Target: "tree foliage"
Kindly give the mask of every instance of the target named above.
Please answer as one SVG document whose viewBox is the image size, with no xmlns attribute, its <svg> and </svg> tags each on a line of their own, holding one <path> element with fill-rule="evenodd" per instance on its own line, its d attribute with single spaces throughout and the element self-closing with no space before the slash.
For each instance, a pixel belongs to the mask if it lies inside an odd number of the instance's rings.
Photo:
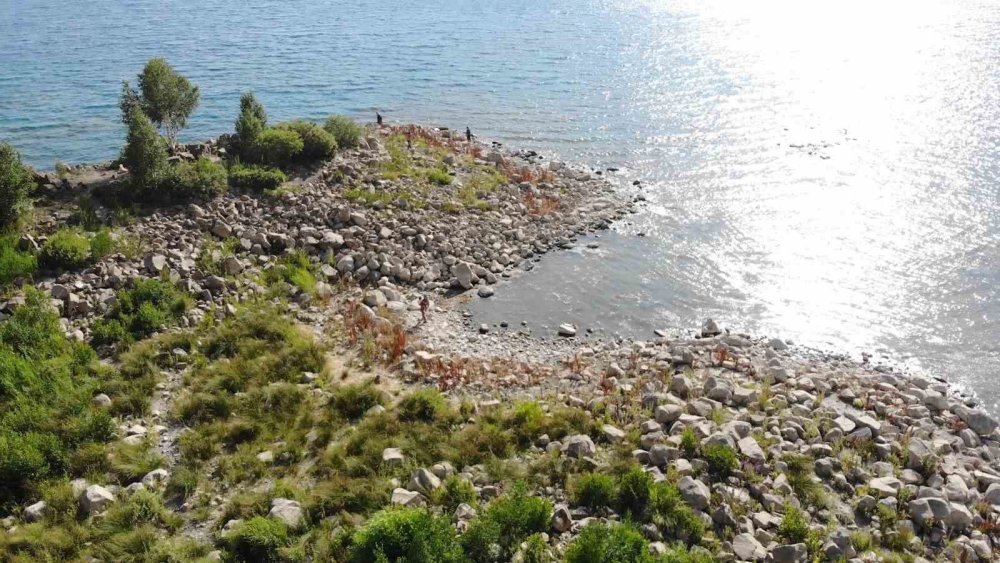
<svg viewBox="0 0 1000 563">
<path fill-rule="evenodd" d="M 186 125 L 187 120 L 196 108 L 200 97 L 199 89 L 186 78 L 177 72 L 162 58 L 154 58 L 147 62 L 143 70 L 138 76 L 138 90 L 132 89 L 126 81 L 123 86 L 123 92 L 120 103 L 124 119 L 128 119 L 128 116 L 134 108 L 139 107 L 155 125 L 163 130 L 170 141 L 174 141 L 177 133 Z"/>
<path fill-rule="evenodd" d="M 16 150 L 8 144 L 0 143 L 0 232 L 11 230 L 30 207 L 29 195 L 34 184 L 31 172 L 22 163 L 20 157 Z"/>
</svg>

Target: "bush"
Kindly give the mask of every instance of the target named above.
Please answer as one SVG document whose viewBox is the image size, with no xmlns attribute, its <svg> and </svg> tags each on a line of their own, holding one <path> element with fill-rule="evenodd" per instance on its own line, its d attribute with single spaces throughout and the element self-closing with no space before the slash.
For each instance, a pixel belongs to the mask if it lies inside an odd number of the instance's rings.
<svg viewBox="0 0 1000 563">
<path fill-rule="evenodd" d="M 519 551 L 515 559 L 521 563 L 552 563 L 556 561 L 542 534 L 532 534 L 524 543 L 524 548 Z"/>
<path fill-rule="evenodd" d="M 179 320 L 191 303 L 191 299 L 171 283 L 156 279 L 136 279 L 132 287 L 118 291 L 116 304 L 106 319 L 95 322 L 93 332 L 93 342 L 98 345 L 113 345 L 122 342 L 127 343 L 144 338 L 158 331 L 162 325 L 169 325 Z"/>
<path fill-rule="evenodd" d="M 334 136 L 334 137 L 339 148 L 352 148 L 358 145 L 361 133 L 361 128 L 351 119 L 347 117 L 335 115 L 328 118 L 323 127 L 326 131 Z"/>
<path fill-rule="evenodd" d="M 566 563 L 653 563 L 653 559 L 649 552 L 648 543 L 639 531 L 625 524 L 613 524 L 611 525 L 590 525 L 585 527 L 577 538 L 568 548 L 565 559 Z"/>
<path fill-rule="evenodd" d="M 807 518 L 801 510 L 792 505 L 786 505 L 784 515 L 778 529 L 778 534 L 790 543 L 801 543 L 805 541 L 809 534 L 809 527 Z"/>
<path fill-rule="evenodd" d="M 15 246 L 15 242 L 11 237 L 0 238 L 0 286 L 4 286 L 20 278 L 30 278 L 35 272 L 38 266 L 36 257 L 32 253 L 18 251 Z"/>
<path fill-rule="evenodd" d="M 30 206 L 29 196 L 34 187 L 34 182 L 31 172 L 22 164 L 19 153 L 12 147 L 5 143 L 0 143 L 0 233 L 7 232 L 13 229 Z"/>
<path fill-rule="evenodd" d="M 175 202 L 204 201 L 211 200 L 225 193 L 227 186 L 227 172 L 224 166 L 205 157 L 201 157 L 192 162 L 181 162 L 169 168 L 161 184 L 162 196 Z"/>
<path fill-rule="evenodd" d="M 671 483 L 661 482 L 653 485 L 650 498 L 649 511 L 651 520 L 664 534 L 684 540 L 690 544 L 697 544 L 706 530 L 705 524 L 697 514 L 683 500 L 677 487 Z"/>
<path fill-rule="evenodd" d="M 383 562 L 388 563 L 458 563 L 464 560 L 455 532 L 447 519 L 435 516 L 423 509 L 410 508 L 384 510 L 373 516 L 364 527 L 354 535 L 349 561 L 356 563 Z"/>
<path fill-rule="evenodd" d="M 281 171 L 277 169 L 259 166 L 233 165 L 229 171 L 229 182 L 235 188 L 248 191 L 259 192 L 276 189 L 282 185 L 287 179 L 286 175 Z"/>
<path fill-rule="evenodd" d="M 91 255 L 91 259 L 95 262 L 111 254 L 114 250 L 115 243 L 111 236 L 110 231 L 103 229 L 96 233 L 90 241 Z"/>
<path fill-rule="evenodd" d="M 699 444 L 697 436 L 692 428 L 688 427 L 682 431 L 681 438 L 680 449 L 684 451 L 686 457 L 691 458 L 695 456 L 698 450 L 698 446 Z"/>
<path fill-rule="evenodd" d="M 641 519 L 645 514 L 650 499 L 653 482 L 652 477 L 639 466 L 634 465 L 619 477 L 617 503 L 619 510 L 637 519 Z"/>
<path fill-rule="evenodd" d="M 443 170 L 437 169 L 431 169 L 426 174 L 427 180 L 434 184 L 441 185 L 450 185 L 455 178 Z"/>
<path fill-rule="evenodd" d="M 446 413 L 448 407 L 443 396 L 435 388 L 422 388 L 405 397 L 398 405 L 398 415 L 400 420 L 409 422 L 416 421 L 432 422 Z"/>
<path fill-rule="evenodd" d="M 286 525 L 279 521 L 257 516 L 247 521 L 240 526 L 227 538 L 234 560 L 239 562 L 254 563 L 277 563 L 283 560 L 278 553 L 280 549 L 288 545 L 289 541 Z"/>
<path fill-rule="evenodd" d="M 136 196 L 141 200 L 149 196 L 148 191 L 155 190 L 168 164 L 168 155 L 165 141 L 158 133 L 153 124 L 141 109 L 133 108 L 126 117 L 126 122 L 128 127 L 126 141 L 121 157 L 124 164 L 129 169 L 131 184 Z"/>
<path fill-rule="evenodd" d="M 124 115 L 137 108 L 147 115 L 152 123 L 165 129 L 168 138 L 174 139 L 177 132 L 185 126 L 187 119 L 198 105 L 200 95 L 197 86 L 192 85 L 187 79 L 178 73 L 163 58 L 155 58 L 148 61 L 143 70 L 138 76 L 139 91 L 132 90 L 126 82 L 123 86 L 123 93 L 120 105 Z"/>
<path fill-rule="evenodd" d="M 689 550 L 682 545 L 676 545 L 671 547 L 657 559 L 657 563 L 715 563 L 717 560 L 713 557 L 711 553 L 704 549 Z"/>
<path fill-rule="evenodd" d="M 258 162 L 272 166 L 281 166 L 289 164 L 302 153 L 304 146 L 302 138 L 294 131 L 283 129 L 269 128 L 261 132 L 251 150 L 251 154 L 254 162 Z"/>
<path fill-rule="evenodd" d="M 552 506 L 550 502 L 542 498 L 529 496 L 523 484 L 517 484 L 510 492 L 492 501 L 485 509 L 479 517 L 472 521 L 467 532 L 461 538 L 462 545 L 468 558 L 477 563 L 505 563 L 510 560 L 520 543 L 532 534 L 544 532 L 549 528 Z"/>
<path fill-rule="evenodd" d="M 384 403 L 384 393 L 369 381 L 362 383 L 337 386 L 334 390 L 330 402 L 332 409 L 348 420 L 356 420 L 360 418 L 371 408 Z"/>
<path fill-rule="evenodd" d="M 472 484 L 466 479 L 457 475 L 451 475 L 444 480 L 441 487 L 435 490 L 433 494 L 433 499 L 436 504 L 441 505 L 446 514 L 452 514 L 460 504 L 467 504 L 474 507 L 478 502 L 478 494 Z"/>
<path fill-rule="evenodd" d="M 580 476 L 573 485 L 573 501 L 575 505 L 582 506 L 595 510 L 605 507 L 609 507 L 615 502 L 616 492 L 614 480 L 610 476 L 593 473 Z"/>
<path fill-rule="evenodd" d="M 44 243 L 39 254 L 39 261 L 42 266 L 52 270 L 63 269 L 75 269 L 83 267 L 91 261 L 91 250 L 89 241 L 83 234 L 69 229 L 61 229 L 55 233 Z"/>
<path fill-rule="evenodd" d="M 302 120 L 297 120 L 276 125 L 276 128 L 294 131 L 301 138 L 303 145 L 299 158 L 306 160 L 323 160 L 332 157 L 335 153 L 338 147 L 336 138 L 317 124 Z"/>
<path fill-rule="evenodd" d="M 260 135 L 266 128 L 267 117 L 263 105 L 259 103 L 252 93 L 246 93 L 241 96 L 240 105 L 240 114 L 235 124 L 235 129 L 238 146 L 238 154 L 242 155 L 244 159 L 249 159 Z"/>
<path fill-rule="evenodd" d="M 734 449 L 726 444 L 719 443 L 706 445 L 702 449 L 702 455 L 708 465 L 708 469 L 711 475 L 717 478 L 723 478 L 728 477 L 730 473 L 738 467 L 738 462 L 737 455 Z"/>
</svg>

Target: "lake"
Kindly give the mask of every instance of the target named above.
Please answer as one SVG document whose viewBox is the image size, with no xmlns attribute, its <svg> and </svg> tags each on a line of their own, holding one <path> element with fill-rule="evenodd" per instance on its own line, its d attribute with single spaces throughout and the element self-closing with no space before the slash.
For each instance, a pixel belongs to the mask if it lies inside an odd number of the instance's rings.
<svg viewBox="0 0 1000 563">
<path fill-rule="evenodd" d="M 527 321 L 541 334 L 563 321 L 594 329 L 596 336 L 651 337 L 653 329 L 689 329 L 711 316 L 726 326 L 854 355 L 864 350 L 945 376 L 977 393 L 995 413 L 1000 395 L 1000 125 L 1000 1 L 859 2 L 724 1 L 459 1 L 388 2 L 125 0 L 0 0 L 0 139 L 12 143 L 35 166 L 115 158 L 123 136 L 116 105 L 122 79 L 132 79 L 149 57 L 163 56 L 201 87 L 203 102 L 181 138 L 195 140 L 231 131 L 241 91 L 254 90 L 274 120 L 342 113 L 370 121 L 377 109 L 390 120 L 470 127 L 481 136 L 599 167 L 616 167 L 615 182 L 641 180 L 647 203 L 639 213 L 593 241 L 600 246 L 553 254 L 472 308 L 478 322 Z"/>
</svg>

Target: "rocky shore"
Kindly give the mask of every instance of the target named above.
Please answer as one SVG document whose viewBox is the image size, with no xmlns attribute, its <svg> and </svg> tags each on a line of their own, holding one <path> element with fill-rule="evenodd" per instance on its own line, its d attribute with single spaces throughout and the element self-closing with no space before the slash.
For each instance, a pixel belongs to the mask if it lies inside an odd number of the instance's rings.
<svg viewBox="0 0 1000 563">
<path fill-rule="evenodd" d="M 545 253 L 574 245 L 575 236 L 606 227 L 629 212 L 633 203 L 593 171 L 495 145 L 467 144 L 445 129 L 407 127 L 368 128 L 359 146 L 313 168 L 269 196 L 230 193 L 205 204 L 159 209 L 116 228 L 115 238 L 135 241 L 134 252 L 112 254 L 85 268 L 38 276 L 30 282 L 49 297 L 69 338 L 92 341 L 95 323 L 119 305 L 120 291 L 139 279 L 168 280 L 195 302 L 168 334 L 192 333 L 204 341 L 232 319 L 252 319 L 260 303 L 287 304 L 289 319 L 330 350 L 324 368 L 295 375 L 312 408 L 328 413 L 346 384 L 367 380 L 403 405 L 413 389 L 438 388 L 458 414 L 447 424 L 462 441 L 477 444 L 473 454 L 451 457 L 395 433 L 375 461 L 392 492 L 386 504 L 431 508 L 464 533 L 516 476 L 529 482 L 546 468 L 557 476 L 532 485 L 531 493 L 553 503 L 540 538 L 549 557 L 562 560 L 587 525 L 632 520 L 653 557 L 669 554 L 678 541 L 688 556 L 720 561 L 992 561 L 1000 534 L 1000 436 L 995 419 L 956 396 L 944 382 L 877 370 L 868 365 L 722 329 L 709 319 L 694 338 L 660 338 L 649 342 L 586 341 L 569 325 L 542 341 L 516 328 L 478 327 L 462 314 L 461 300 L 489 298 L 505 276 Z M 378 403 L 333 430 L 319 415 L 297 443 L 295 430 L 245 452 L 260 471 L 237 486 L 206 478 L 170 509 L 182 519 L 173 529 L 206 545 L 206 559 L 230 558 L 231 536 L 255 514 L 312 534 L 335 516 L 281 492 L 279 480 L 308 491 L 324 483 L 314 467 L 329 464 L 338 478 L 351 467 L 351 436 L 363 432 L 366 418 L 386 427 L 386 407 Z M 201 426 L 177 412 L 198 384 L 197 372 L 218 359 L 195 344 L 165 349 L 151 409 L 117 419 L 121 442 L 150 444 L 165 462 L 123 486 L 78 479 L 72 483 L 83 517 L 97 516 L 140 490 L 162 490 L 184 462 L 178 441 Z M 682 527 L 652 507 L 581 501 L 580 475 L 611 474 L 621 498 L 623 465 L 640 467 L 651 483 L 675 486 L 693 520 Z M 96 167 L 39 177 L 49 200 L 20 247 L 35 250 L 75 212 L 71 202 L 122 175 L 116 167 Z M 486 461 L 475 439 L 486 422 L 524 439 Z M 39 499 L 5 520 L 6 535 L 48 517 L 49 503 Z M 449 507 L 439 496 L 454 478 L 471 483 L 472 499 Z M 271 277 L 297 256 L 305 256 L 312 282 Z M 528 402 L 549 425 L 525 426 L 509 408 Z M 222 142 L 176 149 L 175 159 L 218 155 Z M 248 490 L 269 499 L 263 508 L 233 510 L 239 494 Z M 21 293 L 9 291 L 0 309 L 9 316 L 26 303 Z M 405 169 L 442 168 L 448 176 L 418 180 Z M 219 471 L 229 463 L 215 452 L 201 471 Z M 337 513 L 337 528 L 362 522 Z M 514 559 L 527 560 L 519 538 Z M 93 399 L 111 405 L 117 398 L 103 395 Z M 103 349 L 110 364 L 121 359 Z M 112 211 L 97 209 L 103 221 Z"/>
</svg>

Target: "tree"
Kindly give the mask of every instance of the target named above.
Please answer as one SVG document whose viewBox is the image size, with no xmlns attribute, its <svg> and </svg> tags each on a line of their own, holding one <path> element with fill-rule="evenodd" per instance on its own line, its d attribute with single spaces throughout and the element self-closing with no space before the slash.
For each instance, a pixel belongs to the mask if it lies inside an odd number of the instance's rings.
<svg viewBox="0 0 1000 563">
<path fill-rule="evenodd" d="M 139 106 L 153 124 L 162 129 L 171 143 L 176 139 L 176 135 L 186 124 L 188 118 L 198 105 L 200 95 L 198 87 L 192 84 L 183 76 L 178 73 L 162 58 L 154 58 L 149 61 L 138 76 L 138 90 L 131 88 L 128 82 L 124 83 L 120 105 L 123 115 L 123 120 L 127 120 L 132 108 Z"/>
<path fill-rule="evenodd" d="M 248 92 L 243 94 L 240 101 L 240 114 L 235 124 L 235 130 L 241 146 L 248 147 L 254 143 L 266 127 L 267 118 L 265 110 L 263 106 L 256 98 L 253 93 Z"/>
<path fill-rule="evenodd" d="M 149 117 L 140 108 L 132 108 L 127 117 L 128 130 L 124 149 L 123 147 L 122 160 L 130 172 L 133 187 L 142 190 L 152 188 L 167 165 L 168 154 L 164 140 L 158 133 Z"/>
<path fill-rule="evenodd" d="M 0 143 L 0 232 L 11 230 L 30 207 L 29 195 L 34 187 L 34 182 L 31 172 L 22 164 L 19 153 L 12 147 L 5 143 Z"/>
</svg>

